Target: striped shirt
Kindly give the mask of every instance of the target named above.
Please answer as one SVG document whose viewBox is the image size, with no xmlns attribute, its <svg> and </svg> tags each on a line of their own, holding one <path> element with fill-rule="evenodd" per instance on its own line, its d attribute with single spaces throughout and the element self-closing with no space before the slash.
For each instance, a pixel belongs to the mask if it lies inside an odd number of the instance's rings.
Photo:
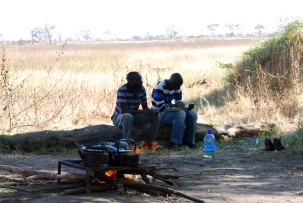
<svg viewBox="0 0 303 203">
<path fill-rule="evenodd" d="M 171 105 L 171 101 L 175 99 L 175 103 L 181 102 L 182 100 L 182 93 L 181 89 L 175 90 L 168 88 L 167 84 L 167 80 L 163 80 L 163 81 L 158 82 L 154 88 L 153 87 L 152 96 L 152 109 L 158 110 L 160 112 L 164 111 L 164 109 L 169 107 Z"/>
<path fill-rule="evenodd" d="M 131 109 L 138 110 L 139 107 L 141 103 L 143 103 L 147 102 L 146 96 L 146 92 L 144 86 L 143 86 L 139 89 L 137 93 L 133 93 L 129 85 L 126 83 L 119 88 L 117 94 L 117 98 L 116 105 L 114 113 L 112 117 L 122 112 L 119 106 L 120 103 L 126 103 L 126 109 Z"/>
</svg>

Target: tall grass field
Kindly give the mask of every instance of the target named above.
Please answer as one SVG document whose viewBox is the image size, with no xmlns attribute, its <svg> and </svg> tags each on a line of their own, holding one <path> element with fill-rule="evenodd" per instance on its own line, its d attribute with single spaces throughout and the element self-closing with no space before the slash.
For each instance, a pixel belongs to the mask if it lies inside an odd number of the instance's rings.
<svg viewBox="0 0 303 203">
<path fill-rule="evenodd" d="M 81 43 L 70 42 L 52 45 L 37 44 L 31 45 L 2 45 L 1 55 L 0 120 L 0 132 L 15 133 L 41 130 L 46 129 L 71 129 L 100 124 L 111 124 L 110 118 L 114 111 L 118 87 L 126 82 L 126 74 L 130 71 L 137 71 L 141 73 L 144 85 L 147 91 L 149 107 L 152 89 L 158 81 L 169 78 L 172 73 L 178 72 L 183 76 L 184 82 L 182 89 L 185 103 L 194 102 L 198 117 L 198 123 L 216 124 L 266 122 L 276 123 L 283 128 L 288 128 L 296 125 L 300 118 L 299 114 L 285 115 L 272 104 L 263 104 L 262 108 L 256 111 L 256 107 L 250 96 L 241 91 L 236 84 L 230 82 L 232 71 L 224 67 L 235 63 L 244 53 L 259 43 L 262 39 L 215 39 L 197 38 L 195 39 L 183 39 L 168 41 L 121 41 Z M 295 104 L 298 112 L 300 108 L 299 102 Z M 300 100 L 299 95 L 293 100 Z"/>
</svg>

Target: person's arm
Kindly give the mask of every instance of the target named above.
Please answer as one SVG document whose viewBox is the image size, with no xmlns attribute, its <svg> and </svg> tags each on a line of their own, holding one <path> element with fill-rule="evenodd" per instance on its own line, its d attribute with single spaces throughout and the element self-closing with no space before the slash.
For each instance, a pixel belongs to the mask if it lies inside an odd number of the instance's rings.
<svg viewBox="0 0 303 203">
<path fill-rule="evenodd" d="M 119 103 L 119 107 L 121 111 L 122 114 L 127 113 L 134 114 L 143 113 L 143 110 L 128 109 L 126 107 L 126 103 Z"/>
<path fill-rule="evenodd" d="M 175 93 L 175 97 L 174 101 L 175 99 L 175 104 L 171 105 L 174 107 L 181 107 L 185 106 L 185 105 L 182 100 L 182 93 L 181 89 L 180 89 L 176 91 Z"/>
<path fill-rule="evenodd" d="M 174 106 L 179 107 L 184 107 L 185 105 L 183 101 L 182 100 L 182 91 L 181 89 L 179 90 L 178 91 L 175 98 L 175 102 Z M 188 110 L 192 110 L 194 108 L 194 104 L 192 103 L 191 105 L 190 103 L 187 109 Z"/>
<path fill-rule="evenodd" d="M 157 107 L 158 111 L 162 112 L 165 108 L 168 108 L 168 106 L 164 101 L 164 93 L 162 89 L 160 89 L 154 88 L 152 92 L 152 101 L 153 105 Z"/>
</svg>

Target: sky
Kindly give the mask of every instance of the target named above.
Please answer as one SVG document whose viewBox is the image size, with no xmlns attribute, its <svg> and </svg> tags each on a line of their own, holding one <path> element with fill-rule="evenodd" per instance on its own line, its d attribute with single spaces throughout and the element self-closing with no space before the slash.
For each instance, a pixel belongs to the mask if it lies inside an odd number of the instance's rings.
<svg viewBox="0 0 303 203">
<path fill-rule="evenodd" d="M 44 27 L 46 23 L 56 25 L 56 33 L 61 33 L 63 40 L 69 37 L 75 38 L 76 32 L 82 30 L 90 30 L 94 37 L 98 38 L 106 37 L 103 33 L 109 30 L 113 38 L 128 38 L 132 36 L 144 36 L 148 33 L 151 35 L 158 35 L 165 34 L 166 28 L 174 25 L 181 35 L 195 35 L 210 34 L 206 26 L 210 24 L 219 24 L 220 28 L 217 32 L 226 32 L 225 25 L 229 23 L 242 24 L 242 33 L 251 33 L 255 31 L 254 27 L 258 24 L 262 24 L 267 28 L 267 32 L 271 32 L 281 24 L 281 20 L 285 21 L 288 19 L 303 19 L 303 14 L 302 10 L 303 4 L 303 0 L 277 0 L 273 1 L 269 0 L 209 0 L 207 1 L 201 0 L 94 0 L 0 0 L 0 32 L 2 35 L 2 39 L 8 40 L 31 39 L 30 31 L 37 27 Z"/>
</svg>

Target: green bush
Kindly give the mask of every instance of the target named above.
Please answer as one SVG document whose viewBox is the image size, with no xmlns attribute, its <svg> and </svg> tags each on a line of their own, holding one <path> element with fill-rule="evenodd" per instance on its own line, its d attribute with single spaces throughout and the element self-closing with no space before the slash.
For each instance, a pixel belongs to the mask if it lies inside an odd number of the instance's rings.
<svg viewBox="0 0 303 203">
<path fill-rule="evenodd" d="M 283 138 L 283 142 L 286 146 L 286 147 L 291 149 L 292 151 L 292 152 L 296 153 L 303 154 L 303 123 L 299 123 L 298 125 L 298 129 L 290 136 L 286 136 Z"/>
<path fill-rule="evenodd" d="M 236 73 L 238 77 L 238 81 L 243 84 L 249 76 L 253 84 L 258 82 L 257 79 L 258 74 L 256 68 L 256 63 L 261 66 L 266 76 L 267 77 L 263 79 L 271 80 L 270 89 L 275 90 L 277 89 L 277 73 L 284 81 L 284 87 L 289 88 L 298 82 L 302 76 L 303 54 L 303 21 L 295 21 L 285 26 L 283 31 L 275 34 L 269 39 L 265 40 L 261 42 L 251 49 L 244 53 L 240 60 L 234 65 L 234 73 Z M 235 81 L 233 76 L 229 78 L 230 83 L 231 82 Z"/>
</svg>

